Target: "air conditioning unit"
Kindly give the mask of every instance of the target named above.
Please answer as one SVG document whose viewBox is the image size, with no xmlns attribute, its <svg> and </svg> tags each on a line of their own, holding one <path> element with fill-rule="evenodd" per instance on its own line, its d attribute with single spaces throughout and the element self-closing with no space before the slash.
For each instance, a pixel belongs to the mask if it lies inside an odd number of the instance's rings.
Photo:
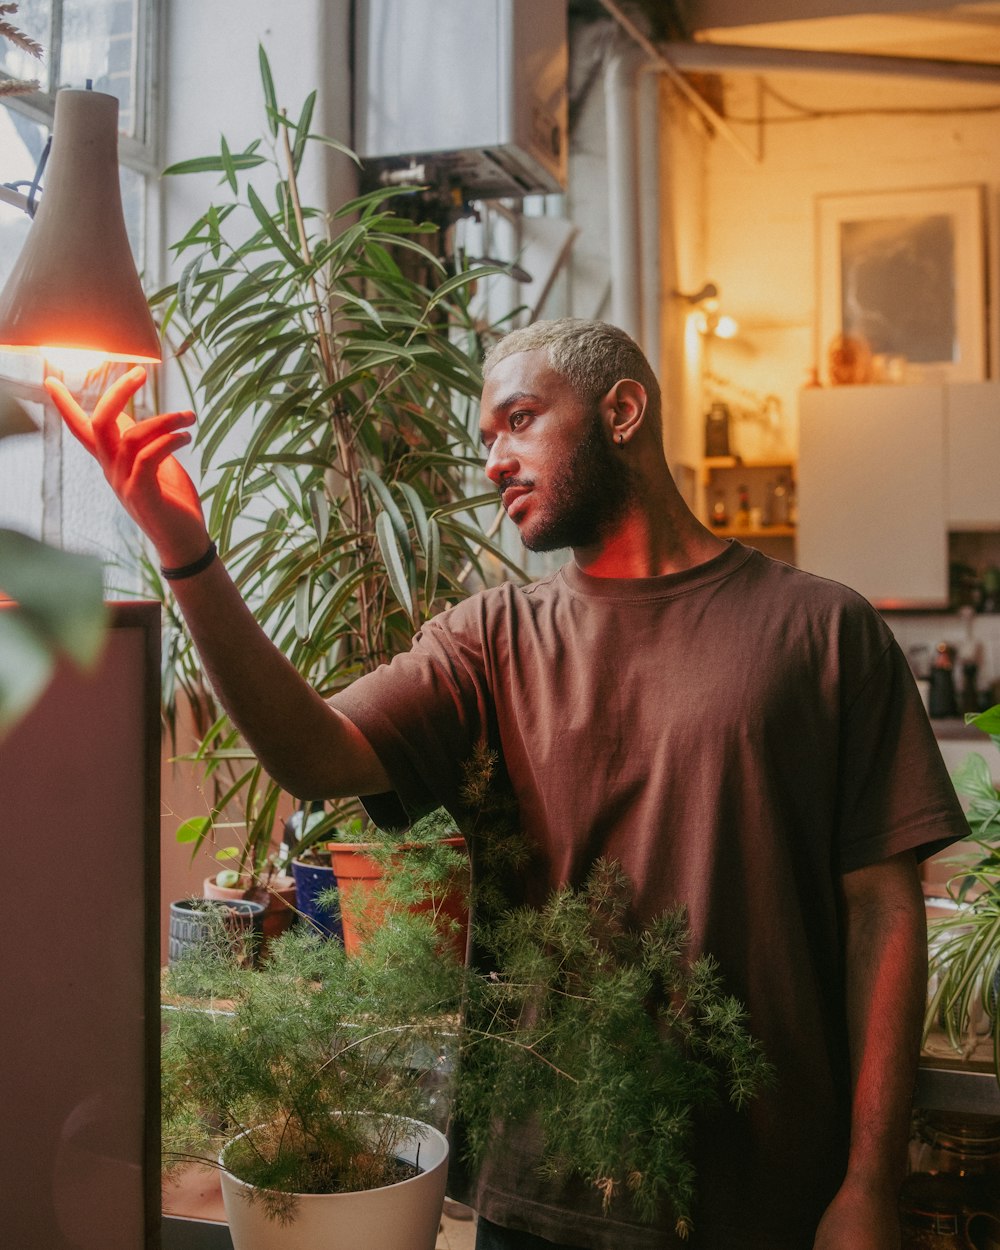
<svg viewBox="0 0 1000 1250">
<path fill-rule="evenodd" d="M 356 11 L 354 148 L 365 164 L 366 182 L 391 178 L 395 172 L 411 169 L 425 181 L 460 189 L 465 199 L 511 197 L 562 190 L 566 186 L 568 45 L 566 0 L 361 0 Z"/>
</svg>

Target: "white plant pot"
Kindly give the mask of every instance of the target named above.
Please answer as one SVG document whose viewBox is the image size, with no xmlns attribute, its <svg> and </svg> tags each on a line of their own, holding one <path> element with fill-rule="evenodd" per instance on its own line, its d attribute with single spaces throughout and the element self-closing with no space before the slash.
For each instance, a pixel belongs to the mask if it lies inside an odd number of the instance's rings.
<svg viewBox="0 0 1000 1250">
<path fill-rule="evenodd" d="M 421 1174 L 389 1186 L 361 1192 L 298 1195 L 292 1220 L 287 1224 L 268 1217 L 261 1202 L 247 1200 L 246 1193 L 253 1188 L 222 1168 L 222 1191 L 234 1250 L 435 1250 L 445 1194 L 448 1153 L 448 1140 L 435 1128 L 413 1120 L 414 1132 L 404 1141 L 398 1153 L 403 1160 L 415 1162 L 419 1145 Z"/>
</svg>

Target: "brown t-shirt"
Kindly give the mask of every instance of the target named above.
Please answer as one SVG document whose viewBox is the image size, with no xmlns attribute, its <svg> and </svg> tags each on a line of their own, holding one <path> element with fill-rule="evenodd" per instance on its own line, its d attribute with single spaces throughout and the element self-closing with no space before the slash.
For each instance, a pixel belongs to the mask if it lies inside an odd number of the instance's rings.
<svg viewBox="0 0 1000 1250">
<path fill-rule="evenodd" d="M 660 1250 L 667 1246 L 809 1250 L 817 1220 L 843 1177 L 849 1122 L 849 1080 L 838 876 L 912 847 L 924 856 L 964 834 L 965 822 L 904 657 L 878 614 L 856 593 L 732 543 L 720 556 L 682 573 L 647 579 L 596 579 L 571 564 L 538 584 L 488 589 L 424 625 L 409 652 L 355 683 L 333 701 L 372 743 L 410 817 L 444 804 L 468 837 L 476 872 L 478 815 L 464 790 L 467 764 L 476 745 L 485 742 L 502 758 L 501 784 L 535 853 L 531 868 L 504 883 L 511 903 L 539 904 L 555 886 L 582 883 L 598 856 L 618 860 L 632 881 L 638 923 L 681 901 L 689 911 L 693 953 L 710 952 L 719 961 L 727 989 L 748 1004 L 752 1030 L 779 1071 L 776 1088 L 739 1113 L 725 1107 L 700 1123 L 696 1160 L 700 1196 L 692 1241 L 676 1241 L 668 1212 L 656 1229 L 633 1220 L 626 1206 L 602 1217 L 599 1196 L 580 1184 L 564 1189 L 538 1175 L 527 1142 L 491 1161 L 479 1175 L 471 1200 L 488 1219 L 557 1241 L 604 1250 Z M 394 798 L 379 813 L 390 824 Z"/>
</svg>

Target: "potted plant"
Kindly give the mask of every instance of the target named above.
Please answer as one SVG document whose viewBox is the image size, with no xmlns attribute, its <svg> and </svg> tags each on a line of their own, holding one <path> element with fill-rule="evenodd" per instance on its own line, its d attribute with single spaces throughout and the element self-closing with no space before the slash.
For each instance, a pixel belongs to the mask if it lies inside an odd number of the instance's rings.
<svg viewBox="0 0 1000 1250">
<path fill-rule="evenodd" d="M 228 1221 L 236 1250 L 276 1250 L 307 1245 L 332 1250 L 351 1250 L 376 1240 L 388 1250 L 433 1250 L 444 1196 L 447 1142 L 427 1118 L 433 1109 L 422 1055 L 436 1056 L 454 1023 L 448 1016 L 458 1001 L 461 967 L 439 958 L 425 920 L 410 917 L 412 924 L 394 931 L 395 957 L 387 960 L 384 941 L 375 957 L 349 959 L 340 943 L 326 941 L 308 928 L 292 928 L 275 941 L 258 972 L 241 966 L 224 940 L 204 944 L 167 971 L 162 1065 L 164 1161 L 171 1166 L 208 1155 L 220 1166 Z M 214 1010 L 220 996 L 225 1010 Z"/>
<path fill-rule="evenodd" d="M 164 1145 L 168 1161 L 214 1158 L 223 1172 L 224 1195 L 236 1250 L 306 1245 L 332 1250 L 376 1243 L 386 1250 L 431 1250 L 444 1193 L 442 1141 L 432 1127 L 454 1113 L 473 1165 L 482 1160 L 510 1122 L 536 1117 L 545 1143 L 545 1166 L 553 1172 L 578 1174 L 598 1189 L 609 1212 L 626 1200 L 639 1218 L 650 1220 L 668 1203 L 681 1230 L 690 1228 L 695 1179 L 690 1157 L 694 1112 L 720 1098 L 747 1100 L 768 1080 L 769 1066 L 746 1029 L 742 1006 L 722 992 L 718 970 L 709 957 L 688 961 L 683 911 L 663 915 L 642 931 L 628 927 L 628 883 L 615 865 L 600 862 L 583 888 L 558 890 L 540 912 L 514 911 L 495 916 L 486 936 L 490 970 L 468 972 L 427 911 L 393 910 L 355 955 L 300 928 L 279 937 L 258 972 L 242 968 L 225 941 L 203 947 L 168 971 L 163 1063 Z M 380 1203 L 405 1203 L 406 1218 L 380 1210 L 378 1231 L 351 1226 L 347 1242 L 336 1240 L 341 1215 L 315 1216 L 314 1208 L 346 1198 L 360 1208 L 359 1188 Z M 434 1204 L 419 1228 L 409 1203 L 420 1176 L 399 1179 L 399 1156 L 418 1144 Z M 398 1244 L 385 1230 L 406 1225 Z"/>
<path fill-rule="evenodd" d="M 373 930 L 383 925 L 386 916 L 401 908 L 429 913 L 442 939 L 451 944 L 459 960 L 464 961 L 467 947 L 469 918 L 470 865 L 464 837 L 455 833 L 454 819 L 442 808 L 414 823 L 403 835 L 370 827 L 362 838 L 359 822 L 355 822 L 353 835 L 350 827 L 326 844 L 337 891 L 342 937 L 348 955 L 355 953 Z M 405 855 L 405 871 L 399 871 L 401 857 Z"/>
<path fill-rule="evenodd" d="M 267 58 L 260 53 L 267 133 L 239 149 L 223 139 L 219 154 L 174 165 L 167 174 L 218 172 L 222 192 L 175 247 L 182 276 L 153 299 L 200 416 L 196 437 L 210 531 L 257 619 L 310 684 L 328 696 L 408 645 L 423 620 L 513 566 L 476 519 L 483 504 L 496 516 L 495 491 L 476 493 L 481 461 L 473 416 L 480 392 L 480 330 L 469 306 L 471 287 L 499 267 L 452 272 L 437 253 L 440 232 L 420 219 L 429 205 L 417 188 L 372 191 L 328 212 L 303 203 L 299 179 L 304 162 L 347 152 L 341 145 L 312 133 L 313 92 L 294 121 L 278 106 Z M 202 739 L 193 754 L 215 787 L 212 815 L 184 827 L 197 854 L 232 804 L 245 828 L 236 867 L 258 876 L 270 855 L 282 793 L 258 765 L 210 694 L 184 627 L 154 568 L 147 565 L 148 588 L 165 602 L 164 686 L 168 719 L 181 689 L 196 710 Z M 361 813 L 355 802 L 329 809 L 332 825 Z"/>
<path fill-rule="evenodd" d="M 975 1047 L 984 1032 L 992 1035 L 995 1071 L 1000 1082 L 1000 1011 L 996 1010 L 1000 981 L 1000 792 L 993 783 L 987 762 L 979 752 L 970 754 L 951 775 L 957 791 L 969 800 L 966 810 L 972 853 L 952 860 L 957 869 L 947 888 L 953 911 L 929 926 L 929 989 L 924 1028 L 925 1040 L 940 1027 L 956 1052 Z M 966 721 L 983 731 L 1000 749 L 1000 703 L 979 714 L 966 716 Z"/>
</svg>

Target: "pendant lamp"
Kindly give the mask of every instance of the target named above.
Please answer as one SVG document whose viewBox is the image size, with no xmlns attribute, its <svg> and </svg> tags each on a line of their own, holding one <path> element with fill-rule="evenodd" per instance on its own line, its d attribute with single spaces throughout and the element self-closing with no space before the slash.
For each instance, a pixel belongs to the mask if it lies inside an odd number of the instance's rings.
<svg viewBox="0 0 1000 1250">
<path fill-rule="evenodd" d="M 127 237 L 120 193 L 117 148 L 118 101 L 114 96 L 90 90 L 61 90 L 56 94 L 51 155 L 45 172 L 44 190 L 24 246 L 0 297 L 0 350 L 43 352 L 50 348 L 86 350 L 109 359 L 156 363 L 162 358 L 159 337 L 142 290 Z"/>
</svg>

